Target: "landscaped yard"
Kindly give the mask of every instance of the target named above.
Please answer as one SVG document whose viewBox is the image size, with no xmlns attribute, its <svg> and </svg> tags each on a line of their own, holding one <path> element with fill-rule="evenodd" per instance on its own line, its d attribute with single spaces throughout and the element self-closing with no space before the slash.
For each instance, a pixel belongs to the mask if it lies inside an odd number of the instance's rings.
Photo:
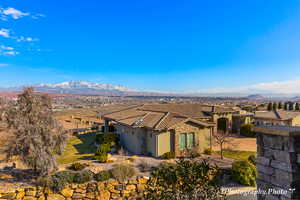
<svg viewBox="0 0 300 200">
<path fill-rule="evenodd" d="M 90 160 L 94 154 L 96 149 L 95 145 L 94 145 L 96 133 L 88 133 L 90 134 L 86 134 L 74 136 L 70 136 L 68 139 L 63 155 L 58 158 L 57 160 L 59 164 L 68 164 L 81 160 Z"/>
<path fill-rule="evenodd" d="M 250 155 L 256 155 L 256 152 L 248 151 L 235 151 L 229 150 L 225 150 L 223 151 L 223 155 L 226 159 L 227 158 L 238 160 L 247 160 Z M 220 155 L 220 151 L 216 152 L 216 153 Z"/>
</svg>

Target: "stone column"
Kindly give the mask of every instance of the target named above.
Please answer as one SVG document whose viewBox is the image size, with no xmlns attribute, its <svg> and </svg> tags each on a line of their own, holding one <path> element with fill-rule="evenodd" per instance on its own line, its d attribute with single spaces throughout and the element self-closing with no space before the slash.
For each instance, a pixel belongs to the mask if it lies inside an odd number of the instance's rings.
<svg viewBox="0 0 300 200">
<path fill-rule="evenodd" d="M 257 170 L 258 174 L 257 181 L 257 187 L 258 191 L 257 200 L 293 200 L 300 199 L 300 131 L 300 127 L 272 126 L 267 127 L 257 126 L 253 130 L 257 135 Z"/>
</svg>

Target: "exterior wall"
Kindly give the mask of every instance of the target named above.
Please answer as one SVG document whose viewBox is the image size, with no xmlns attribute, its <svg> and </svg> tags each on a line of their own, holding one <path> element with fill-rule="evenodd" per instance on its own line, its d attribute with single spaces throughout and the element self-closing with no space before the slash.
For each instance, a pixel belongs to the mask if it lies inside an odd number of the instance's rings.
<svg viewBox="0 0 300 200">
<path fill-rule="evenodd" d="M 135 128 L 119 124 L 116 124 L 115 127 L 118 134 L 120 134 L 120 140 L 122 145 L 130 152 L 136 154 L 142 154 L 142 142 L 141 138 L 144 133 L 142 130 L 143 129 Z"/>
<path fill-rule="evenodd" d="M 103 200 L 128 199 L 144 199 L 144 194 L 145 188 L 149 178 L 147 177 L 143 177 L 141 178 L 135 178 L 130 180 L 124 184 L 114 179 L 102 182 L 92 182 L 81 184 L 71 184 L 66 186 L 61 192 L 55 193 L 48 188 L 38 187 L 33 186 L 26 188 L 20 188 L 4 191 L 0 191 L 0 199 L 3 200 L 67 200 Z"/>
<path fill-rule="evenodd" d="M 300 126 L 300 115 L 298 116 L 294 118 L 293 118 L 292 122 L 292 126 Z"/>
<path fill-rule="evenodd" d="M 150 131 L 150 129 L 147 133 L 147 149 L 148 155 L 152 156 L 157 157 L 157 153 L 156 148 L 157 145 L 156 140 L 157 142 L 156 136 L 158 133 L 154 131 Z"/>
<path fill-rule="evenodd" d="M 257 170 L 258 174 L 257 181 L 257 186 L 258 190 L 266 191 L 271 193 L 263 194 L 259 194 L 257 199 L 260 200 L 270 199 L 275 200 L 279 200 L 300 199 L 300 168 L 299 161 L 297 161 L 297 157 L 299 157 L 300 149 L 300 136 L 289 136 L 289 134 L 280 134 L 276 133 L 264 132 L 261 130 L 253 129 L 257 134 Z"/>
<path fill-rule="evenodd" d="M 167 152 L 170 152 L 171 150 L 171 133 L 169 132 L 164 132 L 157 135 L 157 152 L 156 156 L 160 156 Z"/>
<path fill-rule="evenodd" d="M 178 156 L 184 156 L 188 152 L 180 150 L 180 142 L 179 144 L 180 133 L 191 133 L 191 132 L 195 133 L 195 139 L 196 143 L 194 148 L 191 150 L 199 153 L 203 152 L 205 149 L 210 147 L 210 142 L 211 128 L 205 128 L 193 123 L 185 122 L 187 123 L 182 123 L 174 127 L 175 133 L 175 155 Z"/>
</svg>

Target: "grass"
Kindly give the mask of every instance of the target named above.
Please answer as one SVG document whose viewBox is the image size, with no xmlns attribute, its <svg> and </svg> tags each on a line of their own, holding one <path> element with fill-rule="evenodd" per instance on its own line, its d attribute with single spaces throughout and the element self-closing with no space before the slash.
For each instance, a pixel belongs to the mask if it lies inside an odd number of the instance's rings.
<svg viewBox="0 0 300 200">
<path fill-rule="evenodd" d="M 96 133 L 88 133 L 90 134 L 86 134 L 74 136 L 70 136 L 68 139 L 64 152 L 62 156 L 58 157 L 57 162 L 62 165 L 67 164 L 68 164 L 81 160 L 87 160 L 91 159 L 94 154 L 96 150 L 96 148 L 94 145 L 95 137 Z"/>
<path fill-rule="evenodd" d="M 226 159 L 227 158 L 238 160 L 247 160 L 250 155 L 256 155 L 256 152 L 248 151 L 235 151 L 229 150 L 225 150 L 223 151 L 223 155 Z M 217 151 L 219 152 L 215 152 L 219 155 L 220 155 L 220 151 Z"/>
</svg>

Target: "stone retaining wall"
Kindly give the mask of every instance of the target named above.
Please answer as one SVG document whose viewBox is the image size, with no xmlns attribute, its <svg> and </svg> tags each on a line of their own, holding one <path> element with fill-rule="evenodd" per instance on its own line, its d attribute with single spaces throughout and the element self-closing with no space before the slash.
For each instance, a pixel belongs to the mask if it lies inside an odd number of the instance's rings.
<svg viewBox="0 0 300 200">
<path fill-rule="evenodd" d="M 15 200 L 89 200 L 93 199 L 98 200 L 126 199 L 138 199 L 144 196 L 145 185 L 148 179 L 146 178 L 137 178 L 127 182 L 123 185 L 114 179 L 109 180 L 104 182 L 92 182 L 84 184 L 72 184 L 68 186 L 59 193 L 55 193 L 47 188 L 38 187 L 22 188 L 15 191 L 8 192 L 6 191 L 0 191 L 0 200 L 8 200 L 6 199 Z"/>
<path fill-rule="evenodd" d="M 253 129 L 257 135 L 257 173 L 258 171 L 257 184 L 258 190 L 262 192 L 262 193 L 258 195 L 258 200 L 268 199 L 277 200 L 281 200 L 300 199 L 300 166 L 298 157 L 300 157 L 300 129 L 296 131 L 288 128 L 289 127 L 257 127 Z"/>
</svg>

